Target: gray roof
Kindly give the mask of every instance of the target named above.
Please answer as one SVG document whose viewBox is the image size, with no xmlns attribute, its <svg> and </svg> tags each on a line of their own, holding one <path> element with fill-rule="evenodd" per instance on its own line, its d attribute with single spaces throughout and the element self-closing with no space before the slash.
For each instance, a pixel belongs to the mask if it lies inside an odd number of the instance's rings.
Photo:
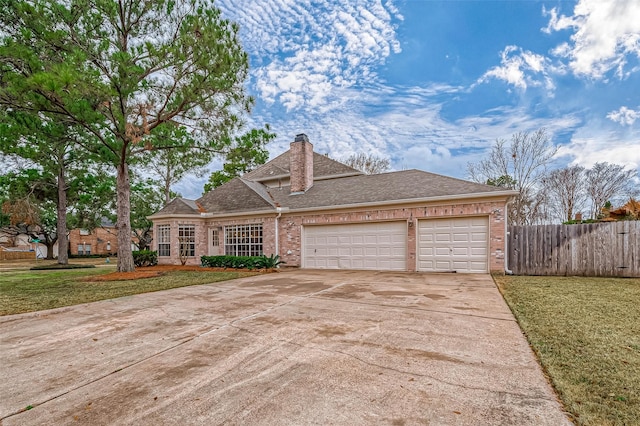
<svg viewBox="0 0 640 426">
<path fill-rule="evenodd" d="M 371 175 L 362 175 L 329 180 L 316 181 L 312 187 L 303 194 L 290 195 L 289 187 L 275 188 L 270 188 L 269 191 L 276 203 L 292 209 L 335 206 L 381 202 L 387 202 L 425 198 L 470 195 L 481 193 L 502 192 L 504 188 L 475 183 L 418 170 L 402 171 Z"/>
<path fill-rule="evenodd" d="M 243 176 L 243 179 L 254 181 L 263 181 L 274 177 L 290 175 L 290 150 L 286 152 Z M 359 175 L 364 173 L 358 170 L 330 158 L 324 155 L 313 152 L 313 169 L 315 178 L 336 175 Z"/>
<path fill-rule="evenodd" d="M 246 212 L 274 212 L 277 207 L 292 209 L 318 209 L 363 204 L 406 202 L 417 199 L 474 197 L 480 194 L 489 195 L 493 192 L 500 196 L 510 196 L 509 191 L 503 188 L 476 183 L 418 170 L 411 170 L 370 175 L 365 174 L 320 154 L 314 153 L 314 176 L 326 178 L 314 181 L 313 186 L 304 193 L 291 195 L 289 186 L 269 188 L 259 182 L 278 176 L 289 176 L 289 151 L 240 178 L 235 178 L 221 186 L 207 193 L 195 201 L 179 198 L 175 199 L 159 212 L 153 215 L 190 214 L 210 213 L 216 215 L 236 214 Z"/>
<path fill-rule="evenodd" d="M 200 212 L 199 206 L 197 205 L 195 201 L 183 198 L 178 197 L 171 201 L 158 212 L 154 214 L 199 214 Z"/>
<path fill-rule="evenodd" d="M 197 200 L 206 212 L 215 214 L 232 213 L 247 211 L 271 210 L 275 208 L 273 204 L 269 201 L 270 197 L 263 185 L 253 182 L 249 182 L 239 178 L 235 178 L 219 187 L 207 193 Z"/>
</svg>

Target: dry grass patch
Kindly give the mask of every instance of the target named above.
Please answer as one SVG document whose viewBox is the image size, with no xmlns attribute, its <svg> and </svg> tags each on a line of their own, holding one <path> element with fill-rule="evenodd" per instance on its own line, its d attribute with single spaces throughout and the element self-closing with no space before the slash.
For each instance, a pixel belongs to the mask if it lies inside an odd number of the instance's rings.
<svg viewBox="0 0 640 426">
<path fill-rule="evenodd" d="M 99 276 L 113 271 L 109 269 L 93 269 L 49 271 L 7 272 L 0 274 L 0 316 L 55 308 L 144 293 L 194 285 L 205 284 L 256 275 L 256 272 L 242 272 L 230 271 L 226 272 L 212 271 L 201 268 L 193 271 L 168 271 L 157 277 L 112 281 L 89 281 Z"/>
<path fill-rule="evenodd" d="M 574 421 L 580 425 L 626 425 L 637 424 L 640 417 L 640 308 L 640 279 L 567 277 L 494 276 L 496 281 L 567 409 L 574 417 Z"/>
</svg>

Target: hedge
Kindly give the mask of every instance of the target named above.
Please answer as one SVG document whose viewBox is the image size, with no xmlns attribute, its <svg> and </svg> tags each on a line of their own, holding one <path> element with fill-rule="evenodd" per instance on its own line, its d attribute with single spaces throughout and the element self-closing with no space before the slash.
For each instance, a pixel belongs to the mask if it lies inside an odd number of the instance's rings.
<svg viewBox="0 0 640 426">
<path fill-rule="evenodd" d="M 138 251 L 133 251 L 132 253 L 135 267 L 155 266 L 158 262 L 158 258 L 157 251 L 143 250 Z"/>
<path fill-rule="evenodd" d="M 218 256 L 201 256 L 201 263 L 203 267 L 212 267 L 238 269 L 261 269 L 274 268 L 286 262 L 281 261 L 278 255 L 273 255 L 268 257 L 264 255 L 260 256 L 228 256 L 224 255 Z"/>
</svg>

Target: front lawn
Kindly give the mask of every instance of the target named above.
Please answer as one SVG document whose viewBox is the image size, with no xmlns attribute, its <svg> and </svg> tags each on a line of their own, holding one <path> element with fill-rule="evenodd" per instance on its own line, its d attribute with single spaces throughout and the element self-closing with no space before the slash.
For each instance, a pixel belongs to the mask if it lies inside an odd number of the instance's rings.
<svg viewBox="0 0 640 426">
<path fill-rule="evenodd" d="M 111 269 L 98 268 L 92 269 L 14 272 L 6 272 L 0 273 L 0 315 L 7 315 L 48 309 L 149 292 L 194 285 L 210 283 L 255 275 L 255 272 L 240 272 L 236 271 L 224 272 L 203 270 L 199 271 L 171 271 L 160 277 L 133 280 L 88 282 L 82 279 L 113 272 Z"/>
<path fill-rule="evenodd" d="M 640 414 L 640 279 L 559 277 L 494 276 L 498 285 L 566 407 L 578 425 L 624 425 L 639 424 Z"/>
</svg>

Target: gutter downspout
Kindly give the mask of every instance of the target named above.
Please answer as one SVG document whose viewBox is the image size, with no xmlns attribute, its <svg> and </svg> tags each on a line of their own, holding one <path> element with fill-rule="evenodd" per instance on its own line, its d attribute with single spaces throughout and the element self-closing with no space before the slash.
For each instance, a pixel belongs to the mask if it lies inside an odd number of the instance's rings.
<svg viewBox="0 0 640 426">
<path fill-rule="evenodd" d="M 504 268 L 505 274 L 509 275 L 513 275 L 513 271 L 508 268 L 508 259 L 509 253 L 508 248 L 508 237 L 510 234 L 508 231 L 508 210 L 509 204 L 511 204 L 513 200 L 512 196 L 505 204 L 504 214 L 505 240 L 505 247 Z"/>
<path fill-rule="evenodd" d="M 281 207 L 277 207 L 276 209 L 278 213 L 278 214 L 275 219 L 275 254 L 279 256 L 279 220 L 282 214 L 282 209 Z"/>
</svg>

